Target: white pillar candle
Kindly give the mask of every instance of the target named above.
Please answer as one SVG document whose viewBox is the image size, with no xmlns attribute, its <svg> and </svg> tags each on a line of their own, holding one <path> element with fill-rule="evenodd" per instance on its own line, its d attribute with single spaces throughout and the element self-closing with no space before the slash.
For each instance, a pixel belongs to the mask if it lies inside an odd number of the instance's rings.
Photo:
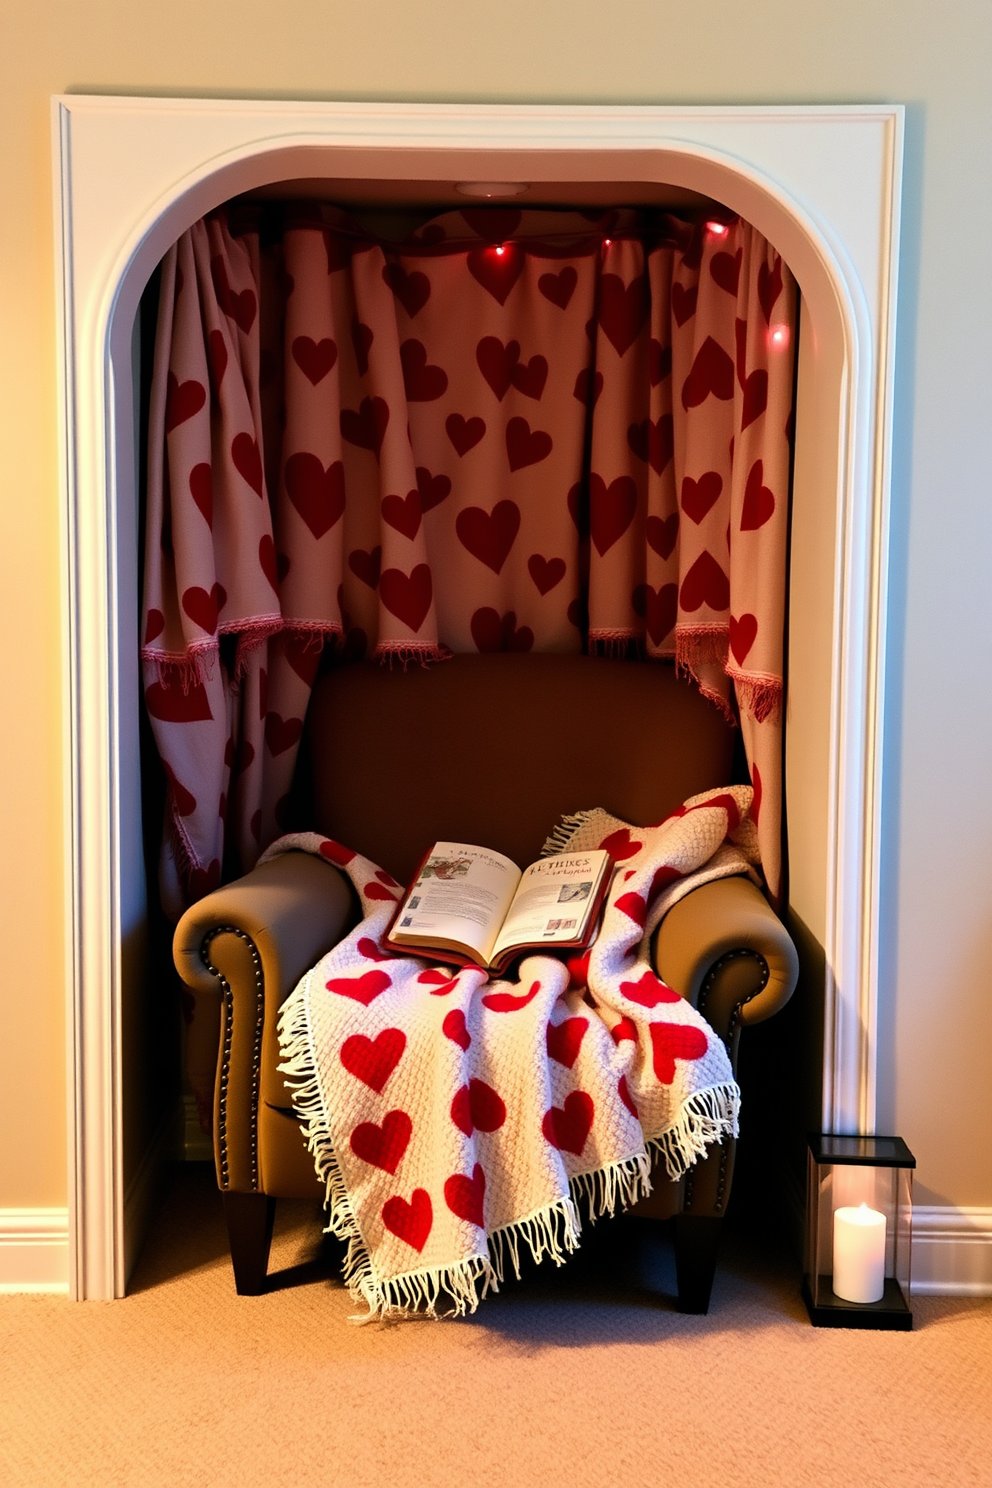
<svg viewBox="0 0 992 1488">
<path fill-rule="evenodd" d="M 833 1244 L 833 1292 L 843 1300 L 864 1304 L 880 1301 L 884 1293 L 886 1237 L 886 1223 L 884 1215 L 863 1203 L 856 1207 L 841 1207 L 834 1212 Z"/>
</svg>

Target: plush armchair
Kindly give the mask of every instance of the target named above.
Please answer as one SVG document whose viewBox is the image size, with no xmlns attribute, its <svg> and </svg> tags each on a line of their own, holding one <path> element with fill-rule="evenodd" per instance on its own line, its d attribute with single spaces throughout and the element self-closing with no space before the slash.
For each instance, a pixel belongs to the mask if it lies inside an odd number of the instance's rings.
<svg viewBox="0 0 992 1488">
<path fill-rule="evenodd" d="M 429 844 L 443 838 L 493 846 L 524 866 L 536 858 L 553 823 L 563 814 L 599 805 L 634 824 L 655 824 L 690 795 L 731 781 L 735 735 L 717 710 L 663 664 L 541 654 L 458 656 L 430 668 L 391 672 L 370 664 L 337 665 L 320 678 L 312 696 L 300 759 L 299 788 L 308 827 L 343 840 L 407 883 Z M 195 1002 L 189 1056 L 202 1067 L 214 1063 L 213 1129 L 216 1170 L 225 1205 L 236 1287 L 248 1295 L 264 1290 L 275 1199 L 322 1195 L 278 1066 L 277 1015 L 300 976 L 355 923 L 359 910 L 350 884 L 331 864 L 296 852 L 262 865 L 193 905 L 176 928 L 175 963 Z M 668 912 L 652 950 L 659 975 L 700 1010 L 736 1058 L 741 1028 L 769 1017 L 790 998 L 799 971 L 793 943 L 758 888 L 737 876 L 697 888 Z M 680 1310 L 707 1311 L 720 1229 L 730 1193 L 735 1143 L 726 1139 L 676 1183 L 655 1167 L 653 1192 L 633 1212 L 654 1221 L 673 1218 Z"/>
</svg>

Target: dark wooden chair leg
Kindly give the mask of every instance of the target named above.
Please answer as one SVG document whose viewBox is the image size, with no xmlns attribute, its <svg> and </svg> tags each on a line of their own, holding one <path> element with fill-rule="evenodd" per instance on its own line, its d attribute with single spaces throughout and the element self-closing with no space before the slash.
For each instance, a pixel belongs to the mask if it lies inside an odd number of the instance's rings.
<svg viewBox="0 0 992 1488">
<path fill-rule="evenodd" d="M 678 1311 L 690 1314 L 705 1314 L 708 1310 L 715 1272 L 722 1221 L 720 1217 L 680 1214 L 675 1217 L 675 1254 L 678 1295 Z"/>
<path fill-rule="evenodd" d="M 259 1295 L 265 1290 L 268 1261 L 275 1211 L 276 1199 L 261 1193 L 224 1192 L 223 1198 L 236 1290 L 239 1295 Z"/>
</svg>

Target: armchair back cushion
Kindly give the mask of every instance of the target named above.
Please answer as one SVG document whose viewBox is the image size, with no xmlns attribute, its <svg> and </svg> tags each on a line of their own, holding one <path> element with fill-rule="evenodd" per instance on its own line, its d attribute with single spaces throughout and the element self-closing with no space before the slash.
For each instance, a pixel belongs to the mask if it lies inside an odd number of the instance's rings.
<svg viewBox="0 0 992 1488">
<path fill-rule="evenodd" d="M 458 655 L 428 668 L 386 669 L 370 662 L 335 666 L 320 679 L 311 698 L 302 766 L 312 777 L 312 821 L 316 829 L 356 848 L 406 884 L 434 840 L 465 841 L 496 848 L 524 867 L 536 858 L 553 823 L 562 815 L 598 805 L 636 824 L 658 823 L 689 795 L 730 782 L 735 734 L 718 709 L 664 663 L 543 654 Z"/>
</svg>

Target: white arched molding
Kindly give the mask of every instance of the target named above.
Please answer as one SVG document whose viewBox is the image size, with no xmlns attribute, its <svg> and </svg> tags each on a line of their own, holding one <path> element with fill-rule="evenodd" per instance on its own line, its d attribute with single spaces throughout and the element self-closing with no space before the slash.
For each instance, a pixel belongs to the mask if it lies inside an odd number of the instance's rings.
<svg viewBox="0 0 992 1488">
<path fill-rule="evenodd" d="M 120 1007 L 126 960 L 141 932 L 143 896 L 136 730 L 137 707 L 133 326 L 141 291 L 168 246 L 198 217 L 232 195 L 281 179 L 322 177 L 429 181 L 524 180 L 588 182 L 662 182 L 714 196 L 755 224 L 784 255 L 801 285 L 804 311 L 792 571 L 805 563 L 804 589 L 819 599 L 799 623 L 793 603 L 789 732 L 793 905 L 823 946 L 826 959 L 823 1126 L 828 1130 L 871 1130 L 875 1103 L 880 778 L 889 463 L 903 115 L 898 106 L 711 108 L 323 103 L 63 96 L 54 100 L 64 540 L 67 876 L 72 1288 L 78 1297 L 109 1298 L 124 1290 Z M 797 679 L 797 648 L 818 692 L 805 696 Z"/>
</svg>

